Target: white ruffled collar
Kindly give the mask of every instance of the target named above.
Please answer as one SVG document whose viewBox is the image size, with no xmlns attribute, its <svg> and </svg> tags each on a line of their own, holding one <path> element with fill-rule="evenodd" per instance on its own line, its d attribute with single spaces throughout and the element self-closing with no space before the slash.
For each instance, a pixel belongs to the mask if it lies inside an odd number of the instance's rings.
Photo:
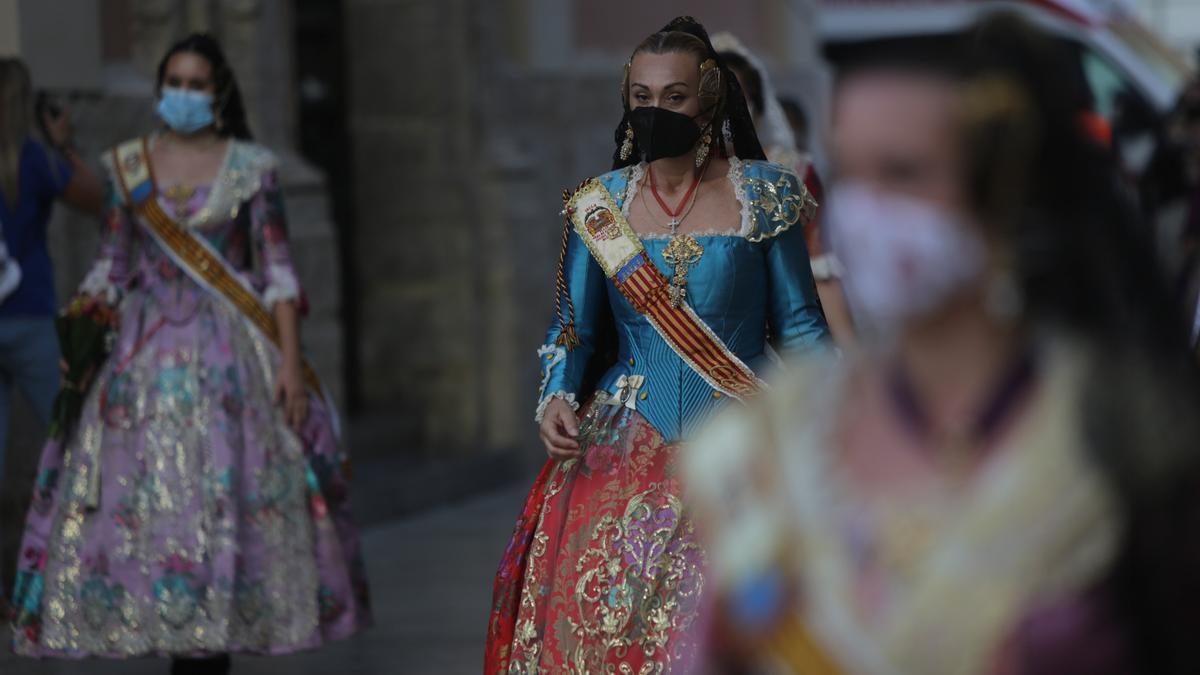
<svg viewBox="0 0 1200 675">
<path fill-rule="evenodd" d="M 746 191 L 745 170 L 746 162 L 736 157 L 730 157 L 727 178 L 731 183 L 740 206 L 740 229 L 736 231 L 732 230 L 707 230 L 689 233 L 696 237 L 747 237 L 752 231 L 752 219 L 751 200 Z M 646 176 L 647 163 L 642 162 L 629 167 L 625 189 L 621 199 L 621 211 L 628 218 L 632 195 L 636 194 Z M 641 240 L 664 240 L 672 238 L 670 234 L 665 232 L 660 234 L 638 234 Z"/>
</svg>

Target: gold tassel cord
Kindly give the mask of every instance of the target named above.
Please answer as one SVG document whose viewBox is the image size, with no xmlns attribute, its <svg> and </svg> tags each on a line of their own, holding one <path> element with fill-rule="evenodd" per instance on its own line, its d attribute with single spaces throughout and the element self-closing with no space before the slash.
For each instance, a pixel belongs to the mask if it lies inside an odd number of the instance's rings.
<svg viewBox="0 0 1200 675">
<path fill-rule="evenodd" d="M 559 324 L 559 334 L 555 341 L 557 345 L 565 347 L 569 351 L 580 345 L 575 322 L 575 311 L 565 279 L 565 265 L 571 227 L 570 213 L 564 211 L 565 216 L 556 279 L 556 314 Z M 564 189 L 563 194 L 564 209 L 566 209 L 572 193 Z M 567 317 L 564 323 L 563 304 L 564 296 L 567 304 Z"/>
</svg>

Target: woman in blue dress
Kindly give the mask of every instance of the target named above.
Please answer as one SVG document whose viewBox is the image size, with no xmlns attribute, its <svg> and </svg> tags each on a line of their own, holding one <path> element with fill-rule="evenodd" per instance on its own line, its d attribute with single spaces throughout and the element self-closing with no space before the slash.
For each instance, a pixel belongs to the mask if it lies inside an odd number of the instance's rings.
<svg viewBox="0 0 1200 675">
<path fill-rule="evenodd" d="M 702 26 L 684 16 L 640 43 L 627 66 L 623 94 L 626 113 L 616 132 L 615 169 L 567 193 L 556 315 L 539 354 L 543 374 L 537 420 L 550 459 L 532 488 L 496 577 L 485 667 L 487 673 L 578 672 L 667 672 L 688 660 L 693 624 L 702 597 L 704 556 L 683 506 L 676 467 L 681 442 L 729 399 L 752 398 L 763 386 L 760 376 L 775 352 L 803 351 L 827 341 L 828 331 L 815 290 L 802 228 L 817 206 L 793 171 L 766 162 L 738 82 L 713 49 Z"/>
</svg>

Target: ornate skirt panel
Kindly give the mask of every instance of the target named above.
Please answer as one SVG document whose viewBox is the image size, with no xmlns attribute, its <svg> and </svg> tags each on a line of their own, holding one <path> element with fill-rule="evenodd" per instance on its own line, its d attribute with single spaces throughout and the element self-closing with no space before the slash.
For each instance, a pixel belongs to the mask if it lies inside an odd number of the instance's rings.
<svg viewBox="0 0 1200 675">
<path fill-rule="evenodd" d="M 580 438 L 583 454 L 575 461 L 548 463 L 533 486 L 500 566 L 495 583 L 485 667 L 486 673 L 677 673 L 694 652 L 695 624 L 702 592 L 704 559 L 692 523 L 684 512 L 676 463 L 679 445 L 665 443 L 659 433 L 637 413 L 625 407 L 592 402 L 584 411 Z"/>
<path fill-rule="evenodd" d="M 357 533 L 350 517 L 346 457 L 335 436 L 326 403 L 312 395 L 309 416 L 299 434 L 289 428 L 272 400 L 278 358 L 242 320 L 195 288 L 181 287 L 167 305 L 158 294 L 134 292 L 124 302 L 116 347 L 91 388 L 77 428 L 63 443 L 52 441 L 44 448 L 21 550 L 14 602 L 14 649 L 22 655 L 59 657 L 216 654 L 229 652 L 286 653 L 350 635 L 370 623 L 367 589 Z"/>
</svg>

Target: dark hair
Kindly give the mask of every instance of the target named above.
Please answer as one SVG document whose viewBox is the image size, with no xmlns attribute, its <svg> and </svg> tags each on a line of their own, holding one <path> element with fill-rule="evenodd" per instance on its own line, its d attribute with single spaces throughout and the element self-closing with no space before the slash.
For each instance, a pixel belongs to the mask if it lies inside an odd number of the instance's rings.
<svg viewBox="0 0 1200 675">
<path fill-rule="evenodd" d="M 1044 323 L 1059 324 L 1099 345 L 1104 362 L 1087 375 L 1081 410 L 1085 446 L 1123 501 L 1125 535 L 1110 582 L 1123 628 L 1129 629 L 1137 673 L 1200 673 L 1200 651 L 1193 646 L 1194 608 L 1200 594 L 1196 565 L 1200 563 L 1200 547 L 1195 542 L 1200 522 L 1197 463 L 1199 388 L 1185 323 L 1154 252 L 1152 229 L 1142 222 L 1121 181 L 1113 153 L 1084 133 L 1081 116 L 1093 103 L 1077 59 L 1069 57 L 1066 46 L 1049 38 L 1016 15 L 1004 13 L 987 18 L 966 35 L 962 61 L 968 84 L 1003 78 L 1022 88 L 1030 108 L 1026 124 L 992 121 L 967 130 L 967 149 L 973 157 L 969 186 L 979 204 L 995 204 L 1002 195 L 988 193 L 1006 182 L 995 175 L 1013 143 L 1028 147 L 1021 169 L 1022 208 L 1006 224 L 1030 314 Z"/>
<path fill-rule="evenodd" d="M 205 59 L 212 69 L 216 93 L 214 97 L 214 107 L 215 127 L 218 134 L 224 137 L 232 137 L 242 140 L 253 140 L 253 135 L 250 130 L 242 97 L 234 72 L 228 63 L 218 41 L 208 34 L 195 33 L 174 44 L 162 59 L 157 69 L 156 92 L 161 93 L 167 66 L 171 58 L 180 53 L 194 53 Z"/>
<path fill-rule="evenodd" d="M 1156 258 L 1150 228 L 1141 222 L 1121 182 L 1119 169 L 1111 151 L 1086 134 L 1080 119 L 1093 102 L 1077 60 L 1069 56 L 1066 46 L 1052 40 L 1016 15 L 999 14 L 981 23 L 966 36 L 964 62 L 969 83 L 1004 77 L 1024 90 L 1029 103 L 1028 121 L 1019 131 L 1011 121 L 995 121 L 967 131 L 968 150 L 973 159 L 969 172 L 971 193 L 978 204 L 995 204 L 1004 197 L 990 192 L 1003 179 L 994 173 L 1005 163 L 998 161 L 1020 137 L 1035 134 L 1020 169 L 1023 210 L 1011 223 L 1009 238 L 1016 245 L 1029 309 L 1045 318 L 1065 322 L 1069 327 L 1111 347 L 1138 349 L 1155 358 L 1184 354 L 1188 350 L 1183 318 L 1170 292 L 1167 279 Z"/>
<path fill-rule="evenodd" d="M 744 93 L 751 108 L 751 112 L 756 115 L 762 114 L 765 108 L 762 75 L 746 57 L 736 52 L 719 52 L 727 66 L 737 74 L 742 85 Z"/>
</svg>

